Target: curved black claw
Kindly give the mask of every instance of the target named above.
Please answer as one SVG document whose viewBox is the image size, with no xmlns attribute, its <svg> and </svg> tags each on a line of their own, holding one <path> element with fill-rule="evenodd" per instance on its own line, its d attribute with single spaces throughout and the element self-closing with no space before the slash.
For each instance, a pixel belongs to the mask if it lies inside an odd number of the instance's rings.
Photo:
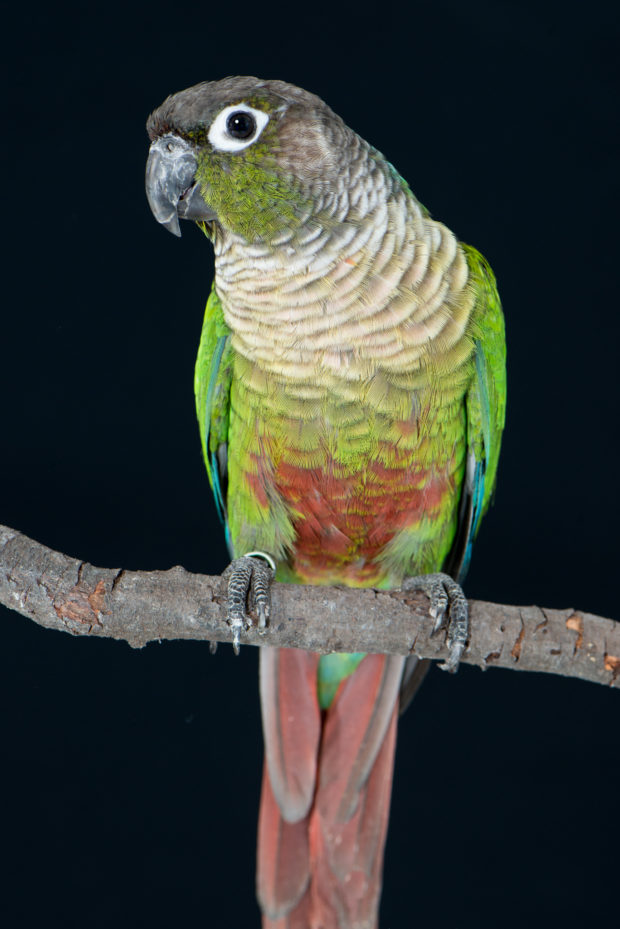
<svg viewBox="0 0 620 929">
<path fill-rule="evenodd" d="M 447 660 L 438 666 L 442 669 L 453 673 L 457 671 L 461 657 L 466 647 L 469 634 L 469 620 L 467 600 L 462 589 L 448 574 L 438 573 L 407 578 L 402 585 L 404 589 L 417 589 L 425 593 L 431 602 L 430 615 L 434 620 L 433 635 L 447 623 L 446 643 L 451 652 Z"/>
<path fill-rule="evenodd" d="M 233 631 L 233 647 L 235 654 L 239 654 L 240 632 L 250 627 L 252 622 L 247 613 L 247 608 L 254 608 L 258 616 L 258 630 L 265 630 L 270 611 L 270 589 L 275 573 L 275 563 L 269 554 L 261 552 L 252 552 L 233 560 L 222 575 L 228 578 L 227 621 Z"/>
</svg>

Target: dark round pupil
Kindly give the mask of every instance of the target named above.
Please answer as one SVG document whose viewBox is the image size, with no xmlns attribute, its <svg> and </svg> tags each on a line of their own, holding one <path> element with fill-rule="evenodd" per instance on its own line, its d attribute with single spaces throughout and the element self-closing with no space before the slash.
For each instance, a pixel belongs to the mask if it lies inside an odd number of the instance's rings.
<svg viewBox="0 0 620 929">
<path fill-rule="evenodd" d="M 255 130 L 255 122 L 252 116 L 248 112 L 239 111 L 231 114 L 227 120 L 227 130 L 230 135 L 237 139 L 246 139 L 252 135 Z"/>
</svg>

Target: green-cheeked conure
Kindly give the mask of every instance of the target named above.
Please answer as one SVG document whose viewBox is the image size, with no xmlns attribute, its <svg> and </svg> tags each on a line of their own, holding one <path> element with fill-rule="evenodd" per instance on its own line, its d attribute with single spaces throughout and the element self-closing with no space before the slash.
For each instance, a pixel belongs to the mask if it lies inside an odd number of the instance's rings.
<svg viewBox="0 0 620 929">
<path fill-rule="evenodd" d="M 355 133 L 319 97 L 282 81 L 237 77 L 200 84 L 169 97 L 148 119 L 147 195 L 156 219 L 179 236 L 179 217 L 197 222 L 215 249 L 215 281 L 207 305 L 195 373 L 196 403 L 205 464 L 233 559 L 229 575 L 229 616 L 237 644 L 247 621 L 248 592 L 264 627 L 268 619 L 270 578 L 291 583 L 387 588 L 420 587 L 430 594 L 437 621 L 448 618 L 449 670 L 455 670 L 467 639 L 466 601 L 458 584 L 467 569 L 472 543 L 493 492 L 505 412 L 505 348 L 503 319 L 493 273 L 481 255 L 432 218 L 384 156 Z M 420 682 L 425 663 L 396 656 L 310 653 L 265 647 L 260 650 L 260 687 L 266 759 L 259 820 L 257 890 L 265 929 L 369 929 L 376 927 L 391 788 L 398 707 Z"/>
</svg>

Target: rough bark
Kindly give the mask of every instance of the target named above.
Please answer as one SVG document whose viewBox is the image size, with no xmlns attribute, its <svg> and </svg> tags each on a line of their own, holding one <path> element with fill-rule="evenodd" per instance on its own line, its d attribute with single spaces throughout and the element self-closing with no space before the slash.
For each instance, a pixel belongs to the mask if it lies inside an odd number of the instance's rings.
<svg viewBox="0 0 620 929">
<path fill-rule="evenodd" d="M 113 637 L 138 648 L 153 640 L 184 639 L 232 642 L 232 633 L 225 619 L 226 583 L 221 577 L 198 576 L 176 566 L 167 571 L 137 572 L 99 568 L 50 549 L 9 528 L 0 526 L 0 603 L 46 627 L 79 635 Z M 325 653 L 335 651 L 403 654 L 445 660 L 447 653 L 443 634 L 431 635 L 432 626 L 425 594 L 406 591 L 382 591 L 326 587 L 305 587 L 274 583 L 271 620 L 264 635 L 251 626 L 242 636 L 242 644 L 294 647 Z M 471 636 L 462 661 L 483 668 L 498 667 L 554 673 L 620 688 L 620 623 L 579 611 L 503 605 L 471 600 L 470 605 Z"/>
</svg>

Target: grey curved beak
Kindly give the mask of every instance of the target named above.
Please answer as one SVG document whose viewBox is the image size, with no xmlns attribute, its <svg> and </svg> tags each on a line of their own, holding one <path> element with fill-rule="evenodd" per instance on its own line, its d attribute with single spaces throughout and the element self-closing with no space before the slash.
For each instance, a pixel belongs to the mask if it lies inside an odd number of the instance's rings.
<svg viewBox="0 0 620 929">
<path fill-rule="evenodd" d="M 151 143 L 146 169 L 146 194 L 152 212 L 156 220 L 177 236 L 181 236 L 179 218 L 197 221 L 211 221 L 217 217 L 205 202 L 195 181 L 197 162 L 191 145 L 176 135 L 169 133 Z"/>
</svg>

